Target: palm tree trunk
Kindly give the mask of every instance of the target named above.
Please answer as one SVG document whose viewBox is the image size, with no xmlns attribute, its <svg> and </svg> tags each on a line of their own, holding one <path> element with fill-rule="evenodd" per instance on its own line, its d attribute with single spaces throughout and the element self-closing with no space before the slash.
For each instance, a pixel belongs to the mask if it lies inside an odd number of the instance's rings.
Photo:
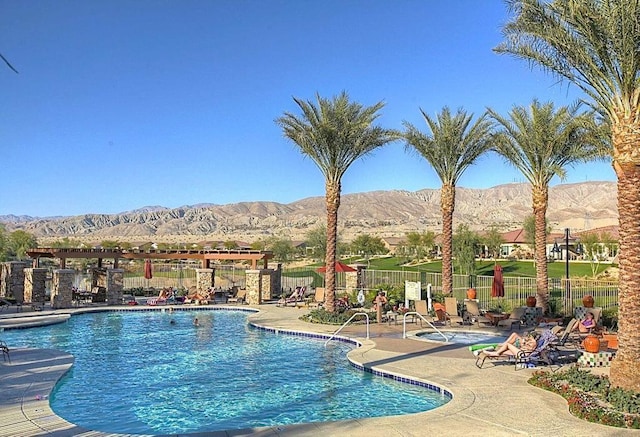
<svg viewBox="0 0 640 437">
<path fill-rule="evenodd" d="M 335 267 L 337 248 L 337 226 L 338 212 L 340 201 L 341 183 L 327 180 L 325 185 L 326 189 L 327 228 L 327 241 L 325 261 L 326 270 L 325 277 L 325 309 L 329 312 L 335 312 L 335 290 L 336 286 L 335 275 Z"/>
<path fill-rule="evenodd" d="M 537 306 L 542 308 L 544 314 L 548 312 L 548 276 L 546 250 L 546 214 L 548 202 L 548 185 L 541 186 L 532 186 L 532 201 L 535 224 L 534 247 L 535 252 L 534 257 L 536 264 L 536 294 Z"/>
<path fill-rule="evenodd" d="M 453 289 L 452 249 L 452 239 L 453 215 L 455 204 L 455 186 L 448 184 L 443 184 L 441 188 L 441 211 L 443 223 L 442 242 L 442 290 L 443 294 L 450 294 Z"/>
<path fill-rule="evenodd" d="M 620 248 L 618 257 L 620 269 L 618 323 L 618 338 L 619 348 L 610 370 L 610 379 L 613 385 L 640 392 L 640 374 L 637 367 L 640 360 L 640 330 L 638 326 L 640 319 L 640 229 L 639 223 L 640 211 L 640 158 L 636 152 L 640 143 L 640 123 L 627 120 L 626 123 L 614 124 L 613 129 L 612 142 L 614 150 L 614 166 L 617 176 Z"/>
</svg>

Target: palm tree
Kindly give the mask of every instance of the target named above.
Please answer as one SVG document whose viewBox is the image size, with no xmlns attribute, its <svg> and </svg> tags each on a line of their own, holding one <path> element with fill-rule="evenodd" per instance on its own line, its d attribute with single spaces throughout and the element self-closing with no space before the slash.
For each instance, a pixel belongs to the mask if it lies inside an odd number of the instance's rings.
<svg viewBox="0 0 640 437">
<path fill-rule="evenodd" d="M 611 381 L 614 385 L 640 391 L 640 374 L 637 370 L 637 364 L 640 360 L 640 322 L 637 316 L 640 312 L 640 223 L 637 219 L 640 215 L 640 61 L 637 51 L 640 46 L 640 2 L 636 0 L 599 1 L 595 0 L 507 0 L 507 4 L 514 15 L 504 28 L 505 41 L 496 48 L 497 53 L 511 54 L 574 84 L 585 93 L 589 104 L 606 116 L 611 129 L 613 164 L 617 177 L 620 248 L 619 260 L 620 274 L 619 297 L 619 348 L 610 370 Z"/>
<path fill-rule="evenodd" d="M 535 99 L 529 109 L 515 105 L 507 119 L 489 108 L 488 112 L 501 128 L 493 137 L 493 149 L 520 171 L 531 185 L 534 222 L 534 230 L 533 235 L 535 252 L 537 304 L 546 313 L 548 309 L 548 280 L 546 242 L 547 236 L 547 227 L 546 214 L 548 206 L 548 195 L 549 183 L 555 175 L 564 180 L 566 166 L 599 156 L 599 148 L 596 141 L 598 129 L 591 113 L 578 113 L 579 106 L 555 108 L 552 102 L 541 104 Z"/>
<path fill-rule="evenodd" d="M 357 159 L 370 153 L 375 149 L 399 138 L 399 133 L 373 125 L 385 103 L 380 102 L 369 107 L 351 101 L 345 91 L 331 100 L 316 95 L 317 103 L 294 98 L 295 103 L 300 107 L 303 115 L 297 116 L 287 112 L 275 121 L 283 130 L 285 136 L 295 143 L 303 154 L 311 158 L 316 164 L 325 177 L 327 220 L 327 233 L 325 263 L 326 267 L 325 280 L 325 306 L 327 311 L 334 312 L 335 286 L 335 272 L 338 210 L 340 203 L 342 177 L 351 164 Z"/>
<path fill-rule="evenodd" d="M 447 295 L 453 291 L 452 240 L 453 215 L 455 207 L 455 188 L 458 181 L 466 169 L 482 154 L 489 149 L 490 145 L 491 122 L 486 119 L 486 114 L 482 115 L 475 123 L 471 124 L 473 115 L 468 115 L 464 110 L 460 109 L 453 116 L 448 107 L 444 107 L 435 119 L 429 116 L 421 109 L 422 114 L 430 130 L 430 134 L 425 134 L 408 122 L 404 122 L 405 130 L 404 136 L 407 143 L 407 148 L 412 148 L 430 163 L 442 182 L 441 193 L 442 233 L 442 292 Z"/>
</svg>

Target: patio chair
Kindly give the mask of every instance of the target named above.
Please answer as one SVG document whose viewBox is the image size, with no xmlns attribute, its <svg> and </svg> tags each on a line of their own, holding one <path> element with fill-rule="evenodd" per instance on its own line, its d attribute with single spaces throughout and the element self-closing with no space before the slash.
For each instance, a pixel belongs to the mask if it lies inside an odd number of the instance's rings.
<svg viewBox="0 0 640 437">
<path fill-rule="evenodd" d="M 463 315 L 463 319 L 469 323 L 477 323 L 479 328 L 481 322 L 488 325 L 493 325 L 492 320 L 488 318 L 481 314 L 478 304 L 478 301 L 474 299 L 465 299 L 465 305 L 466 309 Z"/>
<path fill-rule="evenodd" d="M 514 328 L 513 324 L 517 325 L 517 330 L 521 327 L 523 323 L 523 318 L 526 311 L 526 307 L 520 307 L 513 309 L 508 318 L 504 320 L 498 322 L 497 326 L 501 327 L 505 327 L 511 330 L 515 329 Z"/>
<path fill-rule="evenodd" d="M 315 289 L 315 293 L 314 300 L 310 302 L 309 301 L 308 307 L 311 308 L 318 308 L 324 304 L 325 296 L 325 288 L 323 287 L 316 287 Z"/>
<path fill-rule="evenodd" d="M 445 302 L 446 314 L 447 320 L 452 327 L 454 322 L 460 325 L 464 325 L 464 320 L 458 313 L 458 308 L 457 299 L 454 297 L 445 297 Z"/>
<path fill-rule="evenodd" d="M 535 349 L 531 351 L 520 350 L 515 354 L 508 350 L 499 355 L 490 355 L 485 352 L 481 352 L 476 359 L 476 366 L 481 369 L 487 359 L 494 362 L 499 361 L 506 361 L 509 363 L 514 362 L 516 370 L 520 368 L 525 368 L 530 364 L 535 366 L 540 364 L 549 365 L 555 364 L 559 355 L 552 345 L 559 339 L 551 330 L 544 330 L 537 339 Z"/>
<path fill-rule="evenodd" d="M 423 326 L 424 319 L 426 319 L 431 323 L 444 323 L 445 318 L 443 316 L 443 322 L 439 322 L 434 320 L 432 316 L 429 314 L 426 300 L 419 300 L 414 302 L 415 311 L 420 316 L 414 316 L 414 323 L 418 318 L 420 321 L 420 325 Z M 441 313 L 444 315 L 444 312 Z"/>
<path fill-rule="evenodd" d="M 296 288 L 289 297 L 282 297 L 277 303 L 278 306 L 286 306 L 290 303 L 294 303 L 294 307 L 299 302 L 304 301 L 304 295 L 306 291 L 306 287 L 296 287 Z"/>
<path fill-rule="evenodd" d="M 246 303 L 246 297 L 247 293 L 246 289 L 239 289 L 234 296 L 232 296 L 227 299 L 227 303 L 243 304 Z"/>
</svg>

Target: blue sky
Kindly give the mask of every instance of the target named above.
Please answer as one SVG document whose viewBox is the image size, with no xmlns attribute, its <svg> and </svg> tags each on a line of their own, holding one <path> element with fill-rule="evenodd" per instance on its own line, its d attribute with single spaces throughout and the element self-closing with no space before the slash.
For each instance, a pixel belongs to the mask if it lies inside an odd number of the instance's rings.
<svg viewBox="0 0 640 437">
<path fill-rule="evenodd" d="M 433 116 L 445 106 L 480 115 L 487 106 L 505 114 L 514 105 L 528 105 L 533 98 L 566 106 L 580 96 L 575 89 L 517 60 L 491 51 L 501 40 L 500 28 L 508 18 L 503 2 L 495 0 L 426 1 L 422 0 L 202 0 L 16 1 L 0 0 L 0 52 L 12 62 L 19 75 L 0 65 L 0 126 L 1 174 L 0 214 L 43 216 L 122 212 L 149 205 L 172 207 L 202 203 L 226 204 L 247 201 L 272 201 L 287 203 L 307 197 L 324 196 L 324 179 L 315 164 L 286 139 L 274 121 L 286 111 L 298 111 L 292 97 L 314 100 L 316 93 L 328 98 L 346 90 L 352 99 L 368 106 L 384 100 L 380 125 L 401 129 L 403 120 L 424 127 L 419 108 Z M 438 177 L 423 158 L 405 151 L 402 141 L 387 146 L 351 166 L 343 179 L 343 193 L 383 190 L 416 190 L 441 187 Z M 496 155 L 487 155 L 466 172 L 458 186 L 481 188 L 522 181 L 522 176 Z M 616 179 L 609 162 L 603 162 L 570 168 L 565 183 Z"/>
</svg>

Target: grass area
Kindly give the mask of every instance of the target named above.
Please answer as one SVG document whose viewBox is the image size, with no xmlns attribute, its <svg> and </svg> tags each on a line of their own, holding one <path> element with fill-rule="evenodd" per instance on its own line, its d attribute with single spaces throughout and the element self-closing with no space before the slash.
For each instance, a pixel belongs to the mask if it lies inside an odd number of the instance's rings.
<svg viewBox="0 0 640 437">
<path fill-rule="evenodd" d="M 388 257 L 384 258 L 370 259 L 370 269 L 385 270 L 423 271 L 440 273 L 442 270 L 442 265 L 441 261 L 436 261 L 413 266 L 404 266 L 404 259 L 393 257 Z M 506 276 L 514 276 L 535 277 L 536 273 L 534 261 L 511 261 L 501 260 L 497 262 L 503 267 L 503 274 Z M 590 263 L 577 262 L 570 262 L 569 268 L 571 277 L 593 277 Z M 559 261 L 548 263 L 548 278 L 564 278 L 565 274 L 566 266 L 565 262 Z M 494 261 L 476 261 L 477 275 L 493 276 Z M 605 264 L 600 264 L 597 272 L 599 273 L 605 270 L 611 265 Z"/>
</svg>

